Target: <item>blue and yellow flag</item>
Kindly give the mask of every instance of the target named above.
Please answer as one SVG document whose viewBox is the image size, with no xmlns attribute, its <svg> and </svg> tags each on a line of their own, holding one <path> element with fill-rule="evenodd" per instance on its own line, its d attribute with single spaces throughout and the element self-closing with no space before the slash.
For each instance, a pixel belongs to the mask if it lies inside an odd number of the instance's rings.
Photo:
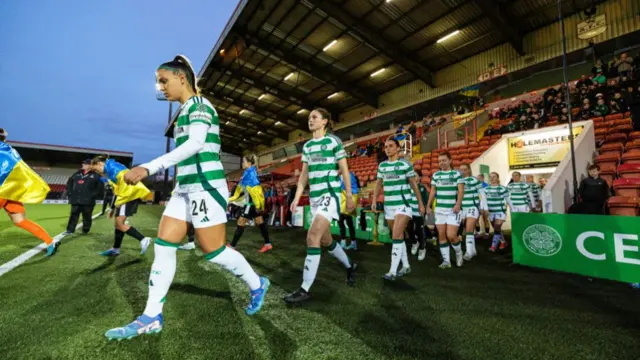
<svg viewBox="0 0 640 360">
<path fill-rule="evenodd" d="M 480 92 L 480 85 L 474 85 L 472 86 L 466 87 L 462 89 L 459 93 L 461 95 L 468 97 L 478 97 Z"/>
<path fill-rule="evenodd" d="M 37 204 L 42 202 L 46 197 L 50 189 L 46 182 L 25 163 L 15 149 L 3 142 L 0 142 L 0 198 L 30 204 Z"/>
<path fill-rule="evenodd" d="M 105 163 L 104 170 L 105 175 L 109 181 L 113 188 L 114 195 L 117 196 L 116 202 L 114 205 L 117 207 L 134 200 L 146 198 L 150 191 L 142 182 L 135 185 L 126 184 L 124 180 L 124 176 L 129 170 L 127 167 L 112 159 L 108 159 Z"/>
<path fill-rule="evenodd" d="M 234 195 L 229 200 L 229 202 L 237 201 L 244 191 L 248 193 L 252 203 L 258 211 L 264 211 L 265 207 L 265 198 L 263 190 L 258 178 L 255 166 L 251 166 L 245 170 L 239 184 L 236 188 Z"/>
</svg>

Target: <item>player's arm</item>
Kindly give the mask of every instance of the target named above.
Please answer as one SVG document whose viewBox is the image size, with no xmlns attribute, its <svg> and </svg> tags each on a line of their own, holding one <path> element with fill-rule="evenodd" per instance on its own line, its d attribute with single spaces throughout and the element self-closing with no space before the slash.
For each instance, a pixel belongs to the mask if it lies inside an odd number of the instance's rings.
<svg viewBox="0 0 640 360">
<path fill-rule="evenodd" d="M 204 146 L 210 125 L 202 123 L 194 123 L 189 126 L 189 137 L 187 141 L 170 152 L 147 163 L 139 166 L 147 169 L 149 176 L 169 168 L 190 157 L 196 154 L 202 150 Z"/>
<path fill-rule="evenodd" d="M 309 171 L 309 166 L 307 162 L 303 162 L 302 166 L 302 170 L 299 178 L 296 193 L 294 199 L 292 203 L 292 208 L 294 204 L 297 207 L 298 202 L 299 204 L 300 199 L 303 194 L 308 181 Z"/>
<path fill-rule="evenodd" d="M 346 158 L 343 158 L 338 161 L 338 164 L 342 174 L 342 178 L 344 185 L 347 198 L 351 198 L 352 196 L 351 175 L 349 171 L 348 164 Z"/>
<path fill-rule="evenodd" d="M 488 206 L 486 194 L 480 183 L 478 190 L 478 192 L 480 200 L 480 211 L 484 211 L 488 210 Z"/>
<path fill-rule="evenodd" d="M 506 204 L 510 207 L 508 208 L 513 209 L 513 205 L 511 199 L 510 192 L 508 188 L 505 188 L 503 195 L 503 199 L 504 197 Z"/>
</svg>

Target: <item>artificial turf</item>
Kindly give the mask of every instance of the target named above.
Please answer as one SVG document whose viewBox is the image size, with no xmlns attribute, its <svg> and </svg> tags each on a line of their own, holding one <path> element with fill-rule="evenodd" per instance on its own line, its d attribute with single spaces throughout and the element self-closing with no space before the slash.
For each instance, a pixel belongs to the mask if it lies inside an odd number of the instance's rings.
<svg viewBox="0 0 640 360">
<path fill-rule="evenodd" d="M 253 318 L 243 315 L 249 292 L 243 282 L 204 260 L 200 251 L 178 251 L 178 271 L 164 307 L 165 329 L 159 334 L 121 342 L 107 341 L 103 334 L 107 329 L 128 323 L 141 313 L 146 303 L 147 285 L 153 250 L 140 258 L 138 242 L 125 237 L 121 256 L 110 259 L 101 258 L 97 253 L 112 246 L 113 226 L 105 218 L 99 218 L 89 235 L 73 235 L 64 239 L 58 254 L 51 258 L 38 255 L 0 278 L 0 359 L 439 359 L 638 359 L 640 352 L 640 295 L 622 284 L 605 281 L 590 281 L 581 277 L 512 265 L 508 254 L 490 254 L 484 251 L 485 243 L 479 243 L 479 256 L 461 269 L 439 270 L 437 252 L 433 248 L 423 263 L 410 256 L 413 273 L 393 283 L 386 283 L 380 278 L 389 268 L 390 248 L 361 245 L 362 250 L 351 255 L 360 265 L 356 288 L 346 287 L 344 269 L 327 253 L 323 252 L 319 273 L 312 289 L 313 299 L 302 306 L 290 308 L 283 303 L 282 296 L 300 286 L 305 249 L 305 232 L 300 229 L 270 228 L 275 251 L 259 255 L 261 238 L 257 229 L 247 229 L 238 247 L 258 272 L 269 277 L 273 283 L 263 310 Z M 10 225 L 6 217 L 0 219 L 0 264 L 39 244 L 37 240 Z M 41 205 L 27 207 L 29 217 L 39 222 L 54 236 L 64 230 L 69 207 L 58 205 Z M 146 235 L 154 237 L 162 208 L 143 206 L 130 222 Z M 228 238 L 232 236 L 235 223 L 229 223 Z"/>
</svg>

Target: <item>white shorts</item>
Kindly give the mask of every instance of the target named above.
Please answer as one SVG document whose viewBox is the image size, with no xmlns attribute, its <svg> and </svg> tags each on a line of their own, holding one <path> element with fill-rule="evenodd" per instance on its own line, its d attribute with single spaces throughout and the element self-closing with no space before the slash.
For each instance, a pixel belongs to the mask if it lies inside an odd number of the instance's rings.
<svg viewBox="0 0 640 360">
<path fill-rule="evenodd" d="M 495 220 L 500 220 L 504 221 L 506 218 L 506 214 L 503 212 L 490 212 L 489 215 L 489 220 L 492 224 Z"/>
<path fill-rule="evenodd" d="M 470 208 L 464 209 L 461 211 L 462 215 L 462 219 L 471 218 L 478 219 L 479 217 L 479 211 L 477 207 L 472 207 L 474 208 Z"/>
<path fill-rule="evenodd" d="M 225 223 L 227 222 L 226 207 L 229 196 L 229 190 L 225 187 L 223 188 L 218 188 L 211 192 L 206 191 L 190 193 L 174 193 L 165 208 L 163 215 L 183 221 L 192 223 L 195 228 L 205 228 Z"/>
<path fill-rule="evenodd" d="M 330 222 L 334 220 L 339 220 L 341 198 L 341 194 L 336 194 L 335 196 L 325 195 L 318 199 L 313 199 L 311 202 L 311 208 L 312 220 L 318 215 L 322 216 Z"/>
<path fill-rule="evenodd" d="M 457 213 L 452 212 L 446 213 L 440 213 L 436 212 L 435 215 L 435 224 L 438 225 L 450 225 L 459 226 L 461 222 L 462 218 L 462 213 L 461 212 Z"/>
<path fill-rule="evenodd" d="M 395 206 L 389 207 L 385 206 L 384 210 L 385 214 L 385 219 L 388 220 L 395 220 L 396 215 L 402 215 L 410 217 L 410 218 L 413 217 L 414 213 L 410 206 Z"/>
<path fill-rule="evenodd" d="M 530 209 L 528 205 L 521 205 L 517 206 L 513 206 L 513 207 L 511 210 L 512 212 L 517 213 L 526 213 L 530 212 Z"/>
</svg>

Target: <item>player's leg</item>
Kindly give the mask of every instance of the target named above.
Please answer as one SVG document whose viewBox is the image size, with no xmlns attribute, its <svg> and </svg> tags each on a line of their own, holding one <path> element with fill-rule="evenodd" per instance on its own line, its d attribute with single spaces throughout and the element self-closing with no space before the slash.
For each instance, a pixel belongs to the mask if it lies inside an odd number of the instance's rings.
<svg viewBox="0 0 640 360">
<path fill-rule="evenodd" d="M 340 245 L 343 249 L 347 247 L 346 242 L 346 225 L 345 223 L 346 219 L 346 215 L 341 213 L 338 222 L 340 234 Z"/>
<path fill-rule="evenodd" d="M 151 238 L 146 237 L 142 234 L 134 227 L 127 224 L 127 218 L 133 216 L 137 212 L 137 208 L 138 204 L 136 200 L 123 205 L 121 212 L 116 218 L 116 229 L 120 230 L 123 233 L 139 241 L 140 243 L 141 250 L 140 254 L 143 255 L 145 254 L 151 242 Z"/>
<path fill-rule="evenodd" d="M 46 255 L 49 256 L 54 255 L 59 244 L 58 242 L 54 242 L 48 233 L 38 224 L 26 218 L 26 212 L 22 204 L 18 202 L 8 201 L 4 201 L 4 208 L 15 225 L 29 232 L 47 245 L 47 251 Z"/>
<path fill-rule="evenodd" d="M 418 250 L 419 246 L 419 243 L 416 236 L 414 218 L 411 218 L 408 224 L 406 229 L 407 237 L 406 242 L 410 245 L 411 249 L 411 254 L 413 255 L 417 255 Z"/>
<path fill-rule="evenodd" d="M 456 264 L 459 268 L 463 263 L 463 255 L 461 243 L 460 239 L 458 235 L 458 231 L 460 227 L 461 213 L 451 213 L 447 218 L 447 227 L 446 231 L 448 240 L 454 250 L 456 257 Z"/>
<path fill-rule="evenodd" d="M 418 260 L 423 261 L 426 256 L 426 252 L 425 225 L 423 216 L 418 216 L 413 218 L 413 221 L 415 229 L 415 233 L 417 234 L 418 244 Z"/>
<path fill-rule="evenodd" d="M 410 265 L 408 259 L 408 252 L 406 244 L 404 240 L 404 234 L 412 218 L 410 215 L 411 211 L 410 209 L 406 209 L 409 210 L 404 213 L 396 215 L 394 221 L 394 225 L 392 229 L 392 239 L 402 239 L 401 246 L 401 261 L 402 265 L 400 269 L 397 273 L 397 276 L 403 276 L 409 274 L 411 271 Z"/>
<path fill-rule="evenodd" d="M 344 266 L 347 271 L 347 283 L 350 287 L 355 285 L 355 272 L 357 268 L 357 264 L 352 262 L 348 256 L 343 248 L 333 239 L 330 228 L 325 231 L 325 233 L 321 240 L 321 245 L 328 248 L 328 252 L 333 256 Z"/>
<path fill-rule="evenodd" d="M 466 252 L 464 256 L 464 260 L 470 260 L 477 255 L 475 244 L 475 236 L 474 232 L 476 227 L 477 221 L 477 216 L 479 216 L 478 210 L 473 208 L 468 210 L 466 214 L 465 227 L 465 236 Z"/>
<path fill-rule="evenodd" d="M 72 205 L 70 211 L 68 222 L 66 229 L 66 234 L 70 234 L 74 233 L 78 223 L 81 211 L 80 210 L 80 205 Z"/>
<path fill-rule="evenodd" d="M 201 192 L 188 194 L 188 209 L 192 209 L 190 215 L 200 247 L 205 255 L 206 260 L 222 267 L 247 284 L 250 290 L 250 302 L 245 311 L 249 316 L 257 313 L 262 307 L 266 293 L 270 284 L 269 280 L 265 277 L 259 277 L 242 254 L 234 249 L 226 246 L 226 228 L 227 218 L 226 213 L 228 194 L 228 189 L 224 187 Z"/>
<path fill-rule="evenodd" d="M 491 252 L 496 252 L 498 245 L 501 241 L 502 236 L 501 229 L 502 224 L 503 220 L 500 219 L 500 213 L 489 213 L 489 219 L 491 223 L 494 230 L 494 233 L 491 246 L 489 250 Z"/>
<path fill-rule="evenodd" d="M 450 254 L 449 243 L 447 236 L 447 226 L 446 221 L 448 214 L 440 214 L 436 213 L 435 218 L 436 227 L 440 252 L 443 260 L 439 267 L 442 269 L 451 268 Z"/>
<path fill-rule="evenodd" d="M 187 229 L 187 234 L 188 242 L 180 247 L 179 249 L 182 250 L 191 250 L 195 249 L 195 229 L 192 224 L 189 223 Z"/>
<path fill-rule="evenodd" d="M 235 230 L 233 238 L 231 243 L 230 246 L 235 249 L 239 240 L 242 236 L 244 232 L 245 228 L 249 221 L 250 220 L 246 217 L 242 216 L 238 219 L 237 224 L 237 226 Z"/>
<path fill-rule="evenodd" d="M 349 249 L 354 250 L 358 250 L 356 235 L 354 220 L 353 216 L 349 215 L 346 215 L 345 222 L 346 220 L 347 228 L 349 229 L 350 237 L 350 244 L 348 248 Z"/>
<path fill-rule="evenodd" d="M 269 237 L 267 225 L 265 221 L 264 220 L 263 216 L 259 215 L 255 217 L 255 223 L 258 227 L 262 236 L 264 241 L 264 245 L 262 247 L 259 251 L 260 253 L 264 253 L 268 251 L 272 250 L 273 246 L 272 245 Z"/>
<path fill-rule="evenodd" d="M 132 322 L 125 326 L 108 330 L 104 335 L 110 339 L 129 339 L 143 334 L 160 332 L 163 327 L 163 318 L 162 313 L 167 294 L 176 272 L 177 261 L 176 252 L 187 231 L 187 218 L 189 209 L 186 200 L 180 195 L 174 195 L 168 203 L 159 225 L 158 236 L 154 245 L 154 261 L 152 265 L 148 284 L 149 292 L 146 306 L 142 315 Z"/>
</svg>

